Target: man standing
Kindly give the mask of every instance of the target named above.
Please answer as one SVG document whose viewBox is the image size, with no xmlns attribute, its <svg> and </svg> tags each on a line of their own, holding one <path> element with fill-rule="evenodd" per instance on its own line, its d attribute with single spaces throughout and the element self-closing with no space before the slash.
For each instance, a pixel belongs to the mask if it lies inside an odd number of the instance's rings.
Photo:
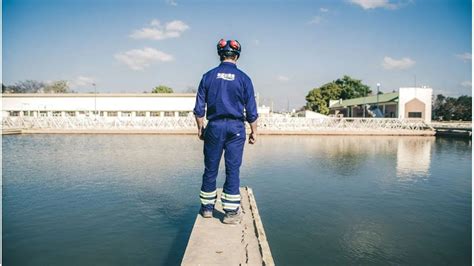
<svg viewBox="0 0 474 266">
<path fill-rule="evenodd" d="M 222 203 L 225 214 L 223 222 L 229 224 L 239 223 L 241 219 L 240 202 L 240 168 L 242 161 L 243 149 L 246 138 L 245 120 L 250 124 L 251 130 L 248 142 L 253 145 L 256 141 L 257 120 L 258 116 L 253 86 L 250 78 L 242 71 L 237 68 L 236 63 L 240 56 L 241 48 L 239 41 L 221 39 L 217 45 L 217 51 L 221 61 L 220 65 L 204 74 L 199 85 L 194 112 L 198 128 L 198 137 L 204 141 L 204 156 L 205 168 L 200 195 L 201 205 L 200 214 L 206 218 L 211 218 L 216 200 L 216 181 L 220 161 L 223 153 L 225 159 L 226 177 L 221 198 Z M 207 103 L 207 126 L 204 130 L 203 123 Z"/>
</svg>

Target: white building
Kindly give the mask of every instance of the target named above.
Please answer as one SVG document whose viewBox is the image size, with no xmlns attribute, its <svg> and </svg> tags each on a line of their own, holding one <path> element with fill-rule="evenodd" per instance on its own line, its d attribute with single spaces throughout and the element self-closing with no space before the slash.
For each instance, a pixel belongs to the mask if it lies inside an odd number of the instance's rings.
<svg viewBox="0 0 474 266">
<path fill-rule="evenodd" d="M 425 87 L 420 88 L 416 87 L 407 87 L 405 88 L 400 88 L 398 92 L 386 93 L 378 95 L 344 100 L 331 100 L 329 106 L 331 114 L 346 117 L 389 117 L 403 119 L 419 119 L 423 120 L 427 123 L 431 123 L 432 107 L 432 89 Z M 378 108 L 379 111 L 375 112 Z"/>
<path fill-rule="evenodd" d="M 399 88 L 398 108 L 399 118 L 420 118 L 424 120 L 428 123 L 432 122 L 431 121 L 432 113 L 432 89 L 424 87 L 422 88 Z"/>
<path fill-rule="evenodd" d="M 35 117 L 48 116 L 75 116 L 79 117 L 91 116 L 95 114 L 105 117 L 169 117 L 192 116 L 196 95 L 192 93 L 174 93 L 166 94 L 144 93 L 66 93 L 60 94 L 38 93 L 17 93 L 15 94 L 2 94 L 2 116 L 31 116 Z M 262 106 L 257 109 L 261 116 L 267 116 L 269 112 L 269 107 Z"/>
</svg>

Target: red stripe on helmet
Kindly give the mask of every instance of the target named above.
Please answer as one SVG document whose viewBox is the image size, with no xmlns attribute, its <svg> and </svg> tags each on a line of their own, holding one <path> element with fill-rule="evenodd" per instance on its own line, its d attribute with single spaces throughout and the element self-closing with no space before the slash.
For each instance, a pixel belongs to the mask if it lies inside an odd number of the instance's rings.
<svg viewBox="0 0 474 266">
<path fill-rule="evenodd" d="M 224 48 L 226 46 L 227 42 L 223 39 L 221 39 L 218 44 L 220 46 L 218 47 Z"/>
<path fill-rule="evenodd" d="M 234 40 L 232 40 L 230 41 L 230 45 L 233 49 L 237 49 L 238 50 L 240 46 L 238 42 Z"/>
</svg>

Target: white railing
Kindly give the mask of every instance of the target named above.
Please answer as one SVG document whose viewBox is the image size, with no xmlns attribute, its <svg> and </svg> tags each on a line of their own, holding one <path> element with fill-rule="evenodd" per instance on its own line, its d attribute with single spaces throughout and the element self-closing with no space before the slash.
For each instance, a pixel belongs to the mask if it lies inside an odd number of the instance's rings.
<svg viewBox="0 0 474 266">
<path fill-rule="evenodd" d="M 144 130 L 194 130 L 196 127 L 195 121 L 193 117 L 14 117 L 11 116 L 2 118 L 2 125 L 4 129 L 14 128 L 31 129 L 81 129 L 96 130 L 112 129 L 116 130 L 120 129 L 131 130 L 135 129 Z M 280 117 L 261 117 L 258 122 L 260 130 L 271 131 L 367 131 L 410 131 L 433 130 L 430 126 L 421 120 L 413 119 L 379 118 L 326 118 Z"/>
<path fill-rule="evenodd" d="M 338 131 L 365 131 L 369 130 L 380 131 L 403 130 L 416 131 L 429 129 L 432 130 L 424 121 L 417 119 L 376 118 L 305 118 L 294 117 L 290 118 L 264 118 L 259 121 L 259 129 L 262 129 L 272 131 L 323 131 L 327 130 Z"/>
</svg>

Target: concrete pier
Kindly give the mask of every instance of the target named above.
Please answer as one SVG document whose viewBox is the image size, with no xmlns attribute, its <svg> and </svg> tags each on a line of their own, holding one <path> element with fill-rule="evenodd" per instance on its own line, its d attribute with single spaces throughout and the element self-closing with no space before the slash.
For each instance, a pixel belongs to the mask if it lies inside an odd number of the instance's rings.
<svg viewBox="0 0 474 266">
<path fill-rule="evenodd" d="M 254 196 L 251 188 L 245 187 L 240 189 L 241 197 L 241 207 L 243 214 L 242 223 L 235 225 L 222 224 L 224 213 L 220 199 L 220 194 L 223 190 L 218 190 L 218 199 L 214 213 L 213 218 L 204 218 L 198 214 L 183 258 L 181 265 L 185 266 L 192 265 L 274 265 L 274 263 L 259 214 Z"/>
<path fill-rule="evenodd" d="M 472 136 L 472 124 L 470 123 L 436 123 L 433 127 L 436 131 L 436 136 L 455 137 L 467 138 L 471 138 Z"/>
</svg>

